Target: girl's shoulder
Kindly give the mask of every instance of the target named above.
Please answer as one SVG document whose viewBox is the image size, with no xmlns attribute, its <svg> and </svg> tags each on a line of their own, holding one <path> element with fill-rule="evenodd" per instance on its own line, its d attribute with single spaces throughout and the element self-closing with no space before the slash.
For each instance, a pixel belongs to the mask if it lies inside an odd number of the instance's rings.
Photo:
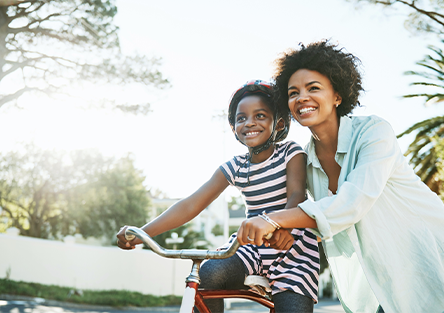
<svg viewBox="0 0 444 313">
<path fill-rule="evenodd" d="M 285 142 L 276 144 L 276 150 L 278 153 L 281 152 L 285 152 L 285 154 L 301 153 L 305 153 L 305 152 L 301 145 L 300 145 L 294 141 L 290 140 Z"/>
</svg>

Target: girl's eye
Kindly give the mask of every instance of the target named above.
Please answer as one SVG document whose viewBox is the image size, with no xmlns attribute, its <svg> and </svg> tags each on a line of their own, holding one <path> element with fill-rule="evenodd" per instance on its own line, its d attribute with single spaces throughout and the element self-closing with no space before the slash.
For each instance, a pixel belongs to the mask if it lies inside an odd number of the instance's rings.
<svg viewBox="0 0 444 313">
<path fill-rule="evenodd" d="M 238 117 L 236 121 L 237 122 L 239 122 L 237 123 L 241 122 L 245 120 L 245 117 L 241 116 L 242 117 Z"/>
<path fill-rule="evenodd" d="M 258 113 L 257 116 L 257 118 L 263 118 L 266 116 L 262 113 Z"/>
</svg>

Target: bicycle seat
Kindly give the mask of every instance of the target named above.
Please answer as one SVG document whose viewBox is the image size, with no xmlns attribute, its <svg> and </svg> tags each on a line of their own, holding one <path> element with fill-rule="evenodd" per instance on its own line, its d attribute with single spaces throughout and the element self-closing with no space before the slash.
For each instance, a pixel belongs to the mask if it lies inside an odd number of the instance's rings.
<svg viewBox="0 0 444 313">
<path fill-rule="evenodd" d="M 271 298 L 271 287 L 270 287 L 268 279 L 262 276 L 258 275 L 250 275 L 248 276 L 247 276 L 244 282 L 244 284 L 248 286 L 254 291 L 267 298 Z"/>
</svg>

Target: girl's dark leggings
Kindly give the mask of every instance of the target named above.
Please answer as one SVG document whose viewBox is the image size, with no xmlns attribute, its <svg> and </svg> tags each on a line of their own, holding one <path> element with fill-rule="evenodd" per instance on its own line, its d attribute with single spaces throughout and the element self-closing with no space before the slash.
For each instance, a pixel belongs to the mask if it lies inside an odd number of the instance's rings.
<svg viewBox="0 0 444 313">
<path fill-rule="evenodd" d="M 200 272 L 201 283 L 200 288 L 209 289 L 248 289 L 248 287 L 243 284 L 246 274 L 242 260 L 236 255 L 236 254 L 227 259 L 215 259 L 209 260 L 202 264 Z M 275 305 L 275 313 L 282 313 L 297 312 L 304 313 L 309 313 L 313 312 L 314 304 L 313 300 L 310 298 L 288 290 L 283 292 L 278 293 L 273 296 L 273 301 Z M 224 312 L 224 304 L 223 299 L 214 299 L 210 300 L 205 300 L 205 302 L 211 311 L 213 313 Z"/>
</svg>

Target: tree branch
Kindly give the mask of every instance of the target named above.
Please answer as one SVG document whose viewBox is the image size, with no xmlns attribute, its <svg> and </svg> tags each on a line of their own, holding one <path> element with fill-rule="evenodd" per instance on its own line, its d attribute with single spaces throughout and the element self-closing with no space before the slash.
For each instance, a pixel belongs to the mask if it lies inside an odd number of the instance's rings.
<svg viewBox="0 0 444 313">
<path fill-rule="evenodd" d="M 442 21 L 435 17 L 436 16 L 437 16 L 444 19 L 444 15 L 436 12 L 431 11 L 427 11 L 416 6 L 415 1 L 413 1 L 410 3 L 406 1 L 402 0 L 396 0 L 394 1 L 405 5 L 410 7 L 419 13 L 420 13 L 428 17 L 439 24 L 443 26 L 444 26 L 444 21 Z M 383 1 L 375 0 L 374 3 L 389 6 L 394 4 L 394 2 L 388 1 Z"/>
<path fill-rule="evenodd" d="M 34 90 L 38 90 L 38 88 L 37 88 L 26 87 L 19 90 L 12 94 L 7 95 L 2 97 L 0 97 L 0 107 L 4 105 L 6 103 L 12 101 L 16 99 L 22 95 L 26 92 Z"/>
</svg>

